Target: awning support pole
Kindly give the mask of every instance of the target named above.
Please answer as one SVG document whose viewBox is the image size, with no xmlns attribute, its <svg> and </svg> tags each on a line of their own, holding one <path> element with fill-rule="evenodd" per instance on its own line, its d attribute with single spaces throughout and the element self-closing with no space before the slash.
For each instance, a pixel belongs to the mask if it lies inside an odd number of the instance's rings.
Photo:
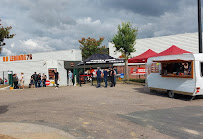
<svg viewBox="0 0 203 139">
<path fill-rule="evenodd" d="M 202 53 L 202 29 L 201 16 L 201 0 L 198 0 L 198 27 L 199 41 L 199 53 Z"/>
</svg>

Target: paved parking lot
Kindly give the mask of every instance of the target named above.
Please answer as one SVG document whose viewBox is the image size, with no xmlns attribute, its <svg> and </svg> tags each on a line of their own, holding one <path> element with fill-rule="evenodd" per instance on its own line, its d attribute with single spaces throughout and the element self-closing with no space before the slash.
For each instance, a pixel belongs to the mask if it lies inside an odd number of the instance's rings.
<svg viewBox="0 0 203 139">
<path fill-rule="evenodd" d="M 186 101 L 190 99 L 186 97 L 181 97 L 177 99 L 169 99 L 166 94 L 153 92 L 154 93 L 144 93 L 143 86 L 137 85 L 118 84 L 115 88 L 95 88 L 94 86 L 84 85 L 81 87 L 62 87 L 58 89 L 55 89 L 51 87 L 47 88 L 16 90 L 12 90 L 0 91 L 0 129 L 2 128 L 1 125 L 9 124 L 10 123 L 18 125 L 19 124 L 28 124 L 37 126 L 37 125 L 55 129 L 58 131 L 66 133 L 78 138 L 114 138 L 119 139 L 128 138 L 153 139 L 162 138 L 166 139 L 177 138 L 202 138 L 203 124 L 203 99 L 201 97 L 192 101 Z M 0 130 L 0 134 L 5 134 L 15 136 L 13 131 L 7 131 L 3 132 Z"/>
</svg>

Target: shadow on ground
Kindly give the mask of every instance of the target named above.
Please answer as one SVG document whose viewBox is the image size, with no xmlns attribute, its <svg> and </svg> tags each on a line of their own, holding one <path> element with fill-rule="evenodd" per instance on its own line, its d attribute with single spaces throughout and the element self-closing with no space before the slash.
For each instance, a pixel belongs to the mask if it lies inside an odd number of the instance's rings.
<svg viewBox="0 0 203 139">
<path fill-rule="evenodd" d="M 149 92 L 145 92 L 143 87 L 139 88 L 132 88 L 135 90 L 139 93 L 145 94 L 158 96 L 163 97 L 168 97 L 168 94 L 166 92 L 153 90 Z M 176 95 L 175 99 L 177 99 L 185 101 L 190 101 L 192 97 L 192 96 L 177 94 Z M 197 96 L 192 100 L 199 99 L 203 99 L 203 96 Z"/>
<path fill-rule="evenodd" d="M 2 114 L 6 113 L 9 109 L 8 110 L 8 106 L 4 105 L 6 106 L 0 106 L 0 114 Z"/>
<path fill-rule="evenodd" d="M 130 113 L 126 115 L 118 115 L 124 118 L 130 120 L 130 121 L 140 125 L 144 126 L 158 130 L 158 132 L 177 138 L 192 139 L 190 138 L 197 139 L 202 139 L 203 137 L 203 107 L 199 106 L 187 106 L 189 107 L 174 108 L 158 110 L 142 111 Z"/>
</svg>

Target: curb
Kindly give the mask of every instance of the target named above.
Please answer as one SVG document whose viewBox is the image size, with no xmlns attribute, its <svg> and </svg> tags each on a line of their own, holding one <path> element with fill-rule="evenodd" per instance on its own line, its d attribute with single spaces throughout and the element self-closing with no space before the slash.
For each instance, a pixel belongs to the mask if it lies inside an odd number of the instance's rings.
<svg viewBox="0 0 203 139">
<path fill-rule="evenodd" d="M 0 88 L 0 90 L 2 90 L 10 89 L 10 86 L 6 86 L 8 87 Z"/>
</svg>

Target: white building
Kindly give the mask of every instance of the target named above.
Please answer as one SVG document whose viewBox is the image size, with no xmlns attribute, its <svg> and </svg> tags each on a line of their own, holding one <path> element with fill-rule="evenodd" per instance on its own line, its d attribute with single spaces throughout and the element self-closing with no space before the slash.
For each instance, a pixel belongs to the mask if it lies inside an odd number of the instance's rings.
<svg viewBox="0 0 203 139">
<path fill-rule="evenodd" d="M 17 74 L 19 79 L 20 77 L 21 72 L 23 72 L 25 77 L 25 85 L 29 85 L 31 75 L 35 72 L 43 74 L 44 72 L 47 76 L 47 80 L 53 81 L 53 70 L 55 70 L 59 72 L 60 78 L 59 84 L 62 85 L 67 85 L 68 80 L 67 77 L 67 70 L 64 66 L 66 61 L 81 61 L 82 59 L 81 50 L 76 50 L 71 49 L 73 50 L 67 50 L 48 52 L 36 53 L 23 55 L 9 56 L 4 56 L 0 57 L 0 78 L 6 78 L 8 71 L 12 71 L 12 72 Z"/>
<path fill-rule="evenodd" d="M 198 47 L 199 49 L 198 40 L 198 34 L 197 32 L 195 33 L 189 33 L 181 34 L 166 36 L 149 38 L 141 39 L 137 39 L 136 41 L 136 45 L 134 46 L 136 50 L 136 52 L 132 53 L 132 57 L 136 56 L 141 54 L 149 49 L 150 49 L 158 53 L 163 51 L 167 49 L 173 45 L 175 45 L 180 48 L 191 52 L 193 53 L 197 53 L 199 52 Z M 113 57 L 117 58 L 122 55 L 121 54 L 121 53 L 114 51 L 116 50 L 113 44 L 111 43 L 109 43 L 109 55 Z"/>
</svg>

